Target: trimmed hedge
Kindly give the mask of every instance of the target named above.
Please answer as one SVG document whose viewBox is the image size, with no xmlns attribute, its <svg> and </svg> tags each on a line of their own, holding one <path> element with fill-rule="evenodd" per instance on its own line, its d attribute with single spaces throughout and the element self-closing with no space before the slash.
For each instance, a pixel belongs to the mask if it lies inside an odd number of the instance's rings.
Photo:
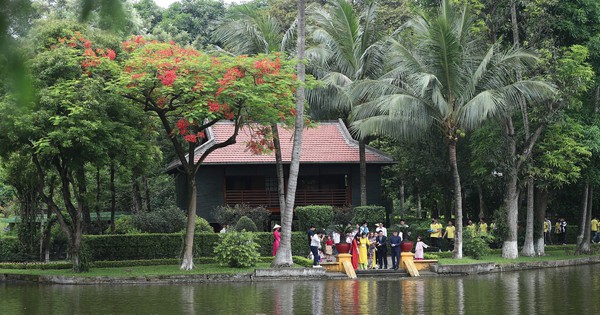
<svg viewBox="0 0 600 315">
<path fill-rule="evenodd" d="M 371 205 L 365 206 L 359 206 L 353 208 L 354 215 L 353 219 L 353 223 L 361 225 L 366 222 L 369 228 L 374 227 L 378 223 L 385 223 L 386 219 L 386 212 L 385 207 L 381 206 Z"/>
<path fill-rule="evenodd" d="M 142 234 L 120 235 L 87 235 L 83 237 L 91 252 L 93 261 L 110 260 L 130 260 L 176 258 L 181 257 L 184 233 L 174 233 L 172 234 Z M 215 243 L 219 241 L 219 234 L 215 233 L 196 233 L 194 240 L 194 257 L 213 257 Z M 292 232 L 292 251 L 294 255 L 303 256 L 307 256 L 310 251 L 307 242 L 305 233 L 301 232 Z M 271 256 L 273 239 L 272 233 L 264 232 L 254 232 L 254 241 L 260 245 L 259 252 L 262 256 Z"/>
<path fill-rule="evenodd" d="M 308 230 L 312 224 L 317 228 L 324 229 L 333 223 L 333 207 L 324 205 L 310 205 L 308 206 L 300 206 L 295 208 L 295 213 L 301 226 L 301 230 Z"/>
</svg>

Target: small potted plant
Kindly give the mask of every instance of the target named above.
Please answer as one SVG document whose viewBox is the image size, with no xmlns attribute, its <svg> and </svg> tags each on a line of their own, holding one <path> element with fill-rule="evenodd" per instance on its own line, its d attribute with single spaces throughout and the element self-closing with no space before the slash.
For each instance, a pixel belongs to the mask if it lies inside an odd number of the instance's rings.
<svg viewBox="0 0 600 315">
<path fill-rule="evenodd" d="M 352 245 L 346 242 L 346 237 L 348 233 L 352 233 L 353 229 L 353 226 L 349 225 L 338 224 L 334 224 L 329 227 L 328 230 L 330 230 L 339 234 L 340 236 L 340 242 L 337 244 L 335 244 L 336 249 L 340 254 L 349 252 Z"/>
</svg>

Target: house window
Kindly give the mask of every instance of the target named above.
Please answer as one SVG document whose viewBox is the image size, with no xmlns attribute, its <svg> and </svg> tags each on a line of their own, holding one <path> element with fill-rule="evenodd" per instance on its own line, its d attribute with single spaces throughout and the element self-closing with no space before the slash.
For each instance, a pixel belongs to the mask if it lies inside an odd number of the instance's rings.
<svg viewBox="0 0 600 315">
<path fill-rule="evenodd" d="M 273 177 L 266 177 L 265 180 L 265 190 L 268 191 L 277 191 L 278 189 L 277 178 Z"/>
</svg>

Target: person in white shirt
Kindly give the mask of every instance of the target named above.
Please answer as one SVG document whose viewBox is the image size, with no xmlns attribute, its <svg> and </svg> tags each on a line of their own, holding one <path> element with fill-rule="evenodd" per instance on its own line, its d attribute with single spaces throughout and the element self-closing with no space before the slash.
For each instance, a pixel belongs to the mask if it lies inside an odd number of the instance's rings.
<svg viewBox="0 0 600 315">
<path fill-rule="evenodd" d="M 323 239 L 323 232 L 319 231 L 311 237 L 311 241 L 310 245 L 311 251 L 313 255 L 313 268 L 316 268 L 321 267 L 319 264 L 320 261 L 319 250 L 321 247 L 321 243 Z"/>
<path fill-rule="evenodd" d="M 383 232 L 383 235 L 387 237 L 387 230 L 384 226 L 383 223 L 378 223 L 378 228 L 377 226 L 376 231 L 378 234 L 380 230 L 381 231 Z"/>
<path fill-rule="evenodd" d="M 220 233 L 226 233 L 228 228 L 228 225 L 227 224 L 223 224 L 222 229 L 221 228 Z"/>
</svg>

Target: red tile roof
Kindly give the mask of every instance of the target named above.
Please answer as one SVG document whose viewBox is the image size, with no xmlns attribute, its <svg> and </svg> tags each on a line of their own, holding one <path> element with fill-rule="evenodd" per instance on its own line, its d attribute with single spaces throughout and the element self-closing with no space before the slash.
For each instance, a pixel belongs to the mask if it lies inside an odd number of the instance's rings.
<svg viewBox="0 0 600 315">
<path fill-rule="evenodd" d="M 359 153 L 358 142 L 352 138 L 341 120 L 336 122 L 320 122 L 314 127 L 305 129 L 303 133 L 301 153 L 301 163 L 359 163 Z M 275 164 L 275 156 L 273 152 L 266 154 L 254 154 L 246 147 L 251 138 L 252 131 L 249 127 L 245 127 L 240 130 L 236 139 L 236 144 L 217 149 L 208 155 L 202 164 Z M 284 163 L 290 163 L 293 143 L 293 129 L 279 128 L 280 140 L 282 151 L 282 158 Z M 232 135 L 234 126 L 233 122 L 221 122 L 212 126 L 212 136 L 217 143 L 223 142 Z M 386 154 L 371 147 L 366 146 L 366 163 L 376 163 L 389 164 L 393 163 L 393 159 Z M 195 153 L 196 162 L 205 148 L 203 144 Z M 169 169 L 173 167 L 179 162 L 170 164 Z M 211 138 L 211 132 L 208 131 L 209 141 Z"/>
</svg>

